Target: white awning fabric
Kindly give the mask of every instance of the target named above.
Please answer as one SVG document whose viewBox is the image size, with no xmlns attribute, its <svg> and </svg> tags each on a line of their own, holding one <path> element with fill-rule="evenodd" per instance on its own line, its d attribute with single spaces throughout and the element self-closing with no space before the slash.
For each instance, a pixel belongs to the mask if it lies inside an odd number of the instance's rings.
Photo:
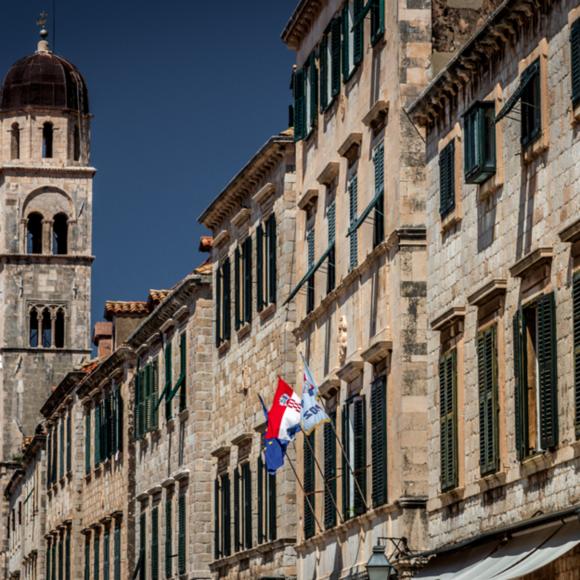
<svg viewBox="0 0 580 580">
<path fill-rule="evenodd" d="M 580 543 L 580 523 L 575 519 L 566 523 L 558 522 L 512 535 L 506 540 L 489 541 L 476 548 L 457 550 L 434 560 L 415 576 L 422 580 L 514 580 L 542 568 L 571 550 Z"/>
</svg>

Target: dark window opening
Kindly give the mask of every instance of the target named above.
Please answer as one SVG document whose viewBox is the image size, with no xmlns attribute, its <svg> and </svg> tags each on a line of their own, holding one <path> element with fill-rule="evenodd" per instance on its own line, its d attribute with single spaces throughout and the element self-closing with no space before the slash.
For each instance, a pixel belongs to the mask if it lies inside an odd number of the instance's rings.
<svg viewBox="0 0 580 580">
<path fill-rule="evenodd" d="M 38 254 L 42 253 L 42 226 L 43 218 L 41 214 L 37 213 L 32 213 L 28 216 L 27 225 L 27 254 Z"/>
<path fill-rule="evenodd" d="M 54 217 L 53 228 L 53 255 L 63 255 L 68 253 L 68 219 L 66 215 L 61 212 Z"/>
<path fill-rule="evenodd" d="M 52 123 L 46 122 L 43 126 L 42 158 L 53 158 L 53 138 L 54 128 Z"/>
<path fill-rule="evenodd" d="M 528 146 L 539 138 L 541 134 L 541 102 L 540 79 L 540 69 L 539 60 L 533 63 L 522 75 L 522 84 L 525 80 L 526 82 L 521 95 L 521 114 L 522 118 L 521 125 L 521 142 L 523 146 Z"/>
<path fill-rule="evenodd" d="M 442 219 L 454 211 L 455 207 L 455 143 L 452 139 L 441 151 L 439 155 L 440 187 L 440 215 Z"/>
<path fill-rule="evenodd" d="M 482 183 L 496 172 L 495 118 L 495 106 L 493 102 L 478 103 L 467 112 L 464 119 L 465 135 L 464 167 L 466 183 Z"/>
<path fill-rule="evenodd" d="M 45 308 L 42 314 L 42 347 L 47 348 L 51 347 L 52 343 L 52 324 L 51 315 L 49 309 Z"/>
<path fill-rule="evenodd" d="M 11 159 L 20 159 L 20 128 L 18 123 L 13 123 L 11 129 Z"/>
<path fill-rule="evenodd" d="M 75 125 L 73 133 L 73 158 L 75 162 L 80 160 L 81 153 L 80 130 L 78 125 Z"/>
<path fill-rule="evenodd" d="M 30 313 L 30 318 L 29 341 L 29 346 L 33 348 L 37 348 L 39 340 L 39 325 L 38 314 L 35 308 Z"/>
<path fill-rule="evenodd" d="M 55 348 L 63 348 L 65 340 L 65 315 L 63 309 L 59 309 L 56 316 L 55 325 Z"/>
</svg>

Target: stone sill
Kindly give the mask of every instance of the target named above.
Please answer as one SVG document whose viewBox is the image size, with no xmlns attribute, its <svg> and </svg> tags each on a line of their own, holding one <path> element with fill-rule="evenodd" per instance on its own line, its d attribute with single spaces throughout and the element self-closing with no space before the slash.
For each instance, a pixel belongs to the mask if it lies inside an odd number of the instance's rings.
<svg viewBox="0 0 580 580">
<path fill-rule="evenodd" d="M 548 132 L 543 130 L 541 136 L 535 141 L 524 149 L 522 153 L 522 159 L 523 163 L 527 164 L 531 162 L 539 157 L 548 150 L 549 143 L 548 140 Z"/>
<path fill-rule="evenodd" d="M 483 202 L 490 198 L 496 192 L 503 187 L 504 183 L 500 177 L 497 172 L 495 174 L 490 176 L 486 181 L 478 185 L 478 197 L 480 202 Z"/>
<path fill-rule="evenodd" d="M 182 422 L 186 421 L 189 417 L 189 411 L 186 407 L 186 409 L 184 409 L 178 413 L 178 418 L 180 422 Z"/>
<path fill-rule="evenodd" d="M 453 228 L 457 224 L 461 223 L 462 219 L 460 212 L 456 209 L 455 211 L 447 215 L 441 219 L 441 223 L 440 230 L 442 235 L 444 235 Z"/>
<path fill-rule="evenodd" d="M 250 333 L 251 329 L 251 324 L 250 322 L 246 322 L 236 331 L 238 343 L 239 342 L 243 339 Z"/>
<path fill-rule="evenodd" d="M 270 303 L 270 304 L 262 309 L 258 314 L 261 321 L 264 322 L 274 314 L 276 310 L 276 303 Z"/>
<path fill-rule="evenodd" d="M 230 342 L 231 341 L 227 340 L 222 342 L 218 348 L 218 354 L 220 357 L 222 356 L 229 350 L 230 346 Z"/>
<path fill-rule="evenodd" d="M 286 547 L 295 543 L 295 538 L 281 538 L 276 540 L 258 545 L 246 550 L 242 550 L 224 558 L 219 559 L 209 564 L 210 571 L 215 572 L 224 568 L 230 567 L 237 564 L 241 561 L 263 554 L 272 553 L 283 549 Z"/>
</svg>

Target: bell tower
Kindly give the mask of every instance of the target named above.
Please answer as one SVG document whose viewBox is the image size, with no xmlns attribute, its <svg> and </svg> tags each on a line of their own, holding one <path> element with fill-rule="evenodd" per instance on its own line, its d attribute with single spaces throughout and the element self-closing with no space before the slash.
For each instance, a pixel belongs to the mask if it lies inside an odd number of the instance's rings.
<svg viewBox="0 0 580 580">
<path fill-rule="evenodd" d="M 90 305 L 92 257 L 92 187 L 95 170 L 90 164 L 90 112 L 86 83 L 76 67 L 50 50 L 44 14 L 39 21 L 41 32 L 36 52 L 16 62 L 7 73 L 3 83 L 0 106 L 0 460 L 6 466 L 18 455 L 23 437 L 32 435 L 40 417 L 39 411 L 52 389 L 67 372 L 90 358 Z"/>
</svg>

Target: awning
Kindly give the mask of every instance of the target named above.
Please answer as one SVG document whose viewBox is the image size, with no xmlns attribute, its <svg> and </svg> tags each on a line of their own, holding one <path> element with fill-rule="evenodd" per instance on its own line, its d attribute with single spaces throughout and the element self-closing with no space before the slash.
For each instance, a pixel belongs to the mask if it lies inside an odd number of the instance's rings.
<svg viewBox="0 0 580 580">
<path fill-rule="evenodd" d="M 513 580 L 542 568 L 571 550 L 580 543 L 580 522 L 576 519 L 564 523 L 560 521 L 514 534 L 505 539 L 499 538 L 470 549 L 461 549 L 436 558 L 414 577 L 424 580 Z"/>
</svg>

